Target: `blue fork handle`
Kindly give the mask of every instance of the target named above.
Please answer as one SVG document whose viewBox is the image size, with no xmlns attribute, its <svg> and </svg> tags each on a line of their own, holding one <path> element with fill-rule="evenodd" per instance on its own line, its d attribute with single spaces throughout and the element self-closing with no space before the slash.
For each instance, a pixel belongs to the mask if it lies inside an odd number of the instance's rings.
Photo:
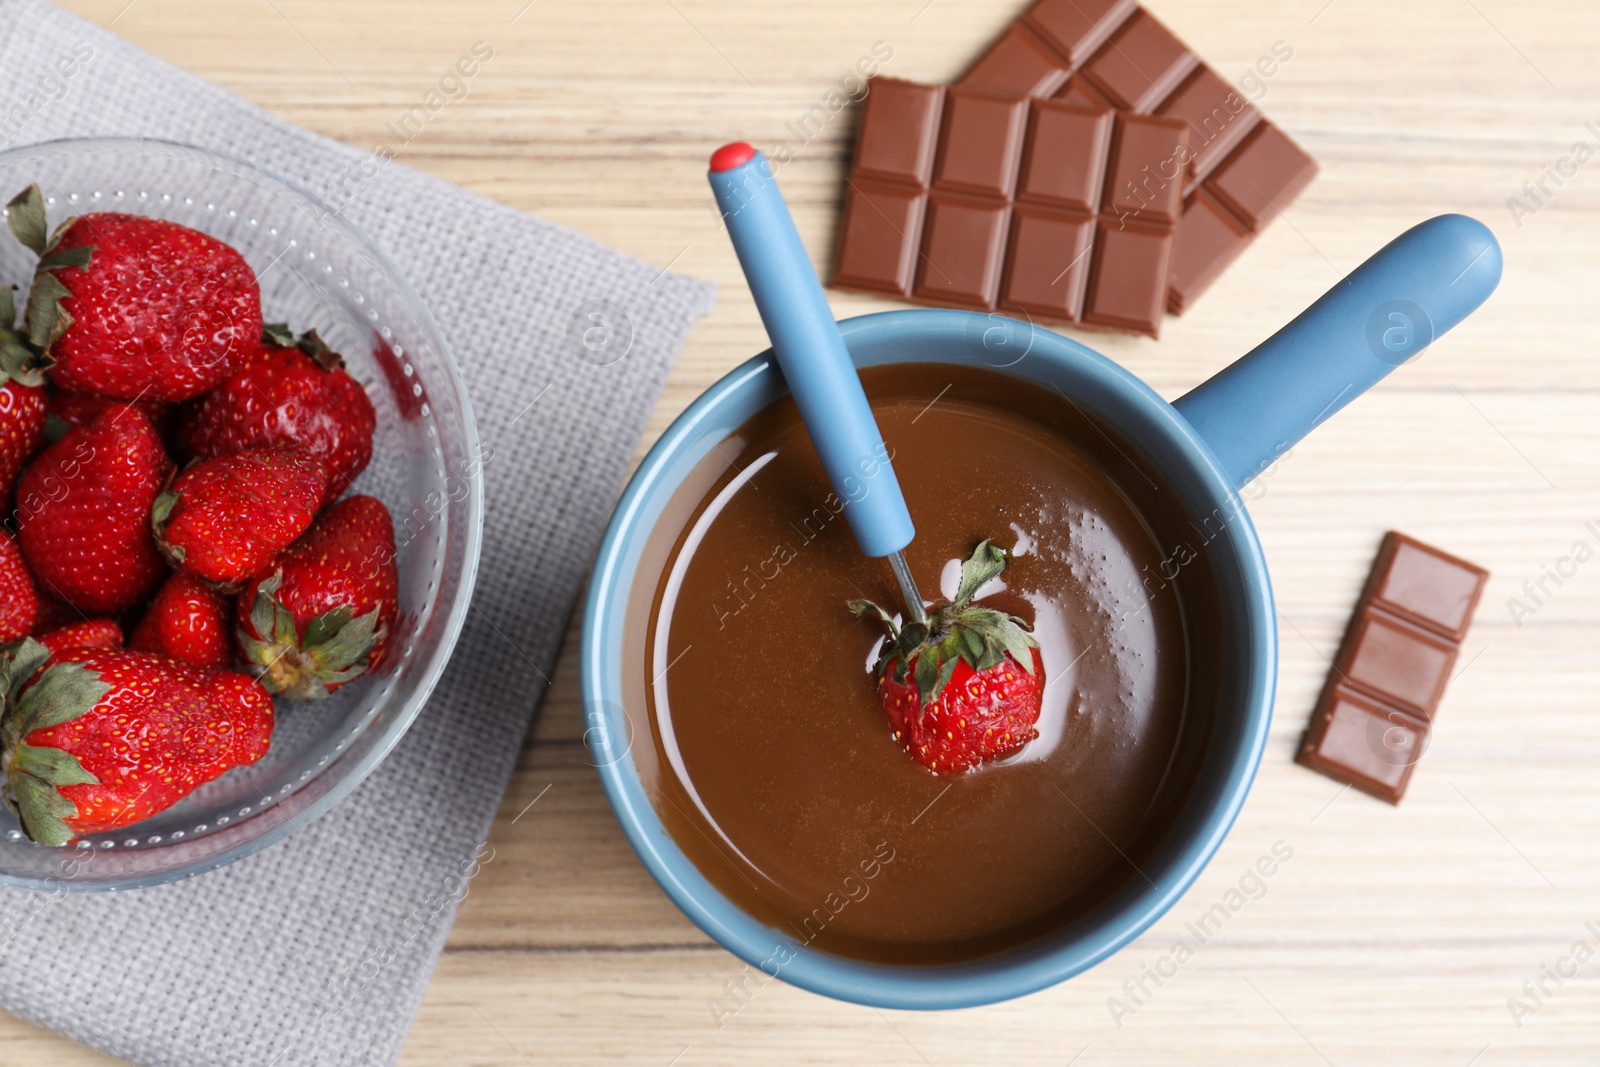
<svg viewBox="0 0 1600 1067">
<path fill-rule="evenodd" d="M 906 547 L 914 537 L 914 527 L 881 434 L 824 293 L 764 155 L 744 144 L 731 144 L 713 154 L 708 178 L 779 364 L 824 469 L 858 545 L 868 557 L 885 557 Z"/>
<path fill-rule="evenodd" d="M 1481 305 L 1496 288 L 1502 273 L 1502 253 L 1492 233 L 1481 222 L 1463 215 L 1449 214 L 1430 219 L 1401 234 L 1269 339 L 1174 403 L 1210 447 L 1238 488 L 1246 484 L 1314 428 L 1423 349 Z"/>
</svg>

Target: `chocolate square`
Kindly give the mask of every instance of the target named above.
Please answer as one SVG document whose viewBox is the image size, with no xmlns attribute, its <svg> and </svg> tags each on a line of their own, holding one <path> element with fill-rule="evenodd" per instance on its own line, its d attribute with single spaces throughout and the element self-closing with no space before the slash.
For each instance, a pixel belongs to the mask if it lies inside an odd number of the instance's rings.
<svg viewBox="0 0 1600 1067">
<path fill-rule="evenodd" d="M 1069 71 L 1052 50 L 1021 22 L 1017 22 L 971 67 L 958 83 L 959 87 L 1020 96 L 1049 96 L 1066 81 Z"/>
<path fill-rule="evenodd" d="M 1055 211 L 1020 203 L 1013 209 L 1007 261 L 1001 297 L 1005 306 L 1049 317 L 1073 320 L 1081 317 L 1086 286 L 1090 271 L 1096 223 L 1094 216 Z"/>
<path fill-rule="evenodd" d="M 1415 765 L 1427 746 L 1430 731 L 1427 724 L 1345 686 L 1335 684 L 1326 690 L 1296 759 L 1299 763 L 1396 805 L 1406 790 Z"/>
<path fill-rule="evenodd" d="M 1040 100 L 1033 103 L 1030 117 L 1026 152 L 1017 191 L 1018 199 L 1084 212 L 1098 211 L 1105 182 L 1105 164 L 1113 127 L 1113 113 L 1108 110 L 1090 110 L 1056 100 Z"/>
<path fill-rule="evenodd" d="M 1459 642 L 1463 639 L 1488 577 L 1486 570 L 1397 532 L 1389 532 L 1381 549 L 1371 594 L 1375 602 L 1416 624 L 1433 630 L 1448 639 Z"/>
<path fill-rule="evenodd" d="M 936 192 L 930 195 L 917 272 L 915 296 L 982 310 L 994 307 L 1002 269 L 1002 253 L 1007 233 L 1009 206 L 1005 201 L 989 201 L 952 193 Z"/>
<path fill-rule="evenodd" d="M 1189 131 L 1185 122 L 1151 116 L 1120 114 L 1117 121 L 1116 144 L 1106 192 L 1105 209 L 1123 223 L 1135 221 L 1170 226 L 1176 223 L 1182 211 Z"/>
<path fill-rule="evenodd" d="M 935 189 L 998 199 L 1008 198 L 1012 194 L 1021 155 L 1029 100 L 1015 96 L 1000 96 L 975 90 L 952 89 L 947 94 L 934 173 Z"/>
<path fill-rule="evenodd" d="M 1092 53 L 1103 45 L 1112 32 L 1136 7 L 1135 0 L 1040 0 L 1023 15 L 1023 21 L 1031 27 L 1074 67 L 1082 63 Z"/>
<path fill-rule="evenodd" d="M 1254 127 L 1261 117 L 1260 112 L 1240 95 L 1236 88 L 1203 63 L 1157 110 L 1158 115 L 1187 122 L 1191 128 L 1190 145 L 1193 155 L 1189 173 L 1194 181 L 1202 180 Z"/>
<path fill-rule="evenodd" d="M 891 78 L 875 78 L 864 102 L 854 164 L 854 172 L 863 177 L 926 186 L 930 180 L 944 89 Z"/>
<path fill-rule="evenodd" d="M 850 181 L 845 206 L 846 222 L 841 243 L 836 280 L 838 284 L 902 296 L 908 295 L 911 289 L 926 195 L 918 189 L 857 178 Z"/>
<path fill-rule="evenodd" d="M 1262 122 L 1249 136 L 1218 168 L 1204 185 L 1253 232 L 1257 232 L 1310 181 L 1316 171 L 1316 163 L 1275 125 Z"/>
<path fill-rule="evenodd" d="M 1370 610 L 1353 625 L 1336 667 L 1345 681 L 1377 695 L 1425 719 L 1430 718 L 1440 699 L 1459 650 L 1455 644 L 1380 610 Z"/>
<path fill-rule="evenodd" d="M 1110 40 L 1083 69 L 1083 74 L 1119 108 L 1137 112 L 1151 111 L 1193 68 L 1198 60 L 1167 28 L 1145 10 L 1139 9 L 1123 23 Z"/>
<path fill-rule="evenodd" d="M 1083 319 L 1087 323 L 1108 328 L 1157 335 L 1166 300 L 1166 284 L 1173 242 L 1172 230 L 1140 225 L 1121 225 L 1102 216 L 1098 226 L 1097 252 L 1090 283 L 1090 293 Z"/>
<path fill-rule="evenodd" d="M 1202 189 L 1190 198 L 1176 231 L 1172 264 L 1169 276 L 1168 309 L 1180 314 L 1225 268 L 1250 243 L 1251 235 L 1237 220 Z"/>
</svg>

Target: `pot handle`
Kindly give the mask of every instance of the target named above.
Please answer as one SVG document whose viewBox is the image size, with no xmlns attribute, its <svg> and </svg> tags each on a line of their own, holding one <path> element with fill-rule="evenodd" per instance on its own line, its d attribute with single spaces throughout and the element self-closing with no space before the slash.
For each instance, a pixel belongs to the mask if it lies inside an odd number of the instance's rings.
<svg viewBox="0 0 1600 1067">
<path fill-rule="evenodd" d="M 1501 279 L 1503 255 L 1487 226 L 1465 215 L 1448 214 L 1429 219 L 1398 236 L 1265 342 L 1176 401 L 1174 405 L 1210 447 L 1237 488 L 1241 488 L 1309 432 L 1466 317 L 1487 299 Z"/>
</svg>

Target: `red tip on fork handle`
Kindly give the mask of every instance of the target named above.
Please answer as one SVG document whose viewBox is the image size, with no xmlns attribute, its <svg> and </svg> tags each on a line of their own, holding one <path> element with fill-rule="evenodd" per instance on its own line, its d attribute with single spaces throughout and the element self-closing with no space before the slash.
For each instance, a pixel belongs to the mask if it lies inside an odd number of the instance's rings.
<svg viewBox="0 0 1600 1067">
<path fill-rule="evenodd" d="M 734 142 L 725 145 L 715 151 L 710 158 L 710 169 L 714 174 L 731 170 L 748 162 L 756 153 L 756 149 L 748 143 Z"/>
</svg>

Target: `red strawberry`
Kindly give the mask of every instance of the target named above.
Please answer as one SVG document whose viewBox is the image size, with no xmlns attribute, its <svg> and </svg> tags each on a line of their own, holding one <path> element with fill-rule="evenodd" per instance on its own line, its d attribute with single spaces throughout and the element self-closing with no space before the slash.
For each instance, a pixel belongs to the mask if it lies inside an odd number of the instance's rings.
<svg viewBox="0 0 1600 1067">
<path fill-rule="evenodd" d="M 47 404 L 44 387 L 27 385 L 15 378 L 7 377 L 0 386 L 0 507 L 10 500 L 22 467 L 36 452 L 45 439 Z M 9 374 L 0 368 L 0 375 Z"/>
<path fill-rule="evenodd" d="M 240 645 L 246 660 L 258 666 L 266 689 L 297 699 L 318 699 L 380 662 L 398 611 L 398 578 L 393 521 L 384 504 L 369 496 L 352 496 L 333 505 L 300 540 L 281 557 L 274 568 L 248 585 L 237 600 Z"/>
<path fill-rule="evenodd" d="M 85 615 L 64 601 L 51 595 L 46 591 L 38 595 L 39 611 L 31 633 L 36 637 L 43 633 L 82 622 Z"/>
<path fill-rule="evenodd" d="M 209 391 L 232 375 L 257 346 L 262 327 L 258 286 L 253 270 L 234 248 L 205 234 L 169 221 L 119 213 L 95 213 L 69 219 L 48 238 L 44 200 L 37 186 L 31 186 L 8 204 L 8 223 L 19 240 L 40 256 L 26 315 L 27 332 L 32 345 L 56 360 L 50 376 L 64 388 L 115 398 L 182 401 Z"/>
<path fill-rule="evenodd" d="M 322 461 L 300 447 L 285 446 L 249 450 L 205 460 L 182 472 L 155 501 L 150 517 L 159 545 L 172 563 L 207 581 L 228 586 L 249 578 L 263 569 L 309 527 L 325 499 L 328 476 Z"/>
<path fill-rule="evenodd" d="M 254 447 L 297 444 L 324 460 L 331 472 L 330 498 L 340 496 L 371 460 L 376 414 L 364 389 L 344 370 L 343 359 L 324 344 L 314 330 L 296 339 L 285 326 L 268 324 L 261 348 L 234 377 L 200 400 L 179 429 L 180 445 L 192 456 L 206 458 Z"/>
<path fill-rule="evenodd" d="M 123 631 L 116 621 L 107 619 L 91 619 L 63 626 L 39 635 L 35 639 L 54 656 L 75 649 L 92 649 L 121 650 L 124 645 Z"/>
<path fill-rule="evenodd" d="M 25 565 L 22 554 L 17 544 L 11 537 L 0 533 L 0 642 L 14 641 L 29 633 L 36 623 L 40 608 L 39 599 L 32 579 Z"/>
<path fill-rule="evenodd" d="M 231 768 L 253 763 L 267 752 L 274 720 L 273 700 L 252 678 L 234 672 L 196 668 L 151 653 L 79 648 L 53 656 L 35 640 L 24 640 L 0 655 L 0 674 L 7 696 L 0 722 L 0 767 L 5 773 L 4 795 L 30 839 L 57 847 L 77 836 L 121 828 L 159 813 Z"/>
<path fill-rule="evenodd" d="M 37 449 L 43 438 L 46 417 L 45 362 L 14 327 L 16 315 L 14 286 L 0 286 L 0 507 L 9 501 L 21 468 Z"/>
<path fill-rule="evenodd" d="M 58 388 L 49 393 L 45 403 L 45 415 L 55 429 L 46 431 L 57 439 L 69 429 L 86 425 L 107 409 L 122 402 L 104 397 Z M 147 399 L 137 402 L 159 434 L 164 434 L 171 420 L 173 405 Z"/>
<path fill-rule="evenodd" d="M 87 426 L 73 430 L 49 447 L 24 472 L 18 488 L 17 517 L 21 549 L 40 588 L 85 612 L 113 615 L 137 603 L 159 583 L 167 571 L 150 530 L 148 515 L 171 465 L 149 419 L 134 405 L 122 405 L 108 409 Z"/>
<path fill-rule="evenodd" d="M 232 662 L 231 636 L 229 632 L 228 607 L 225 597 L 197 578 L 183 571 L 174 572 L 159 590 L 134 631 L 129 647 L 134 650 L 156 652 L 195 666 L 225 668 Z"/>
<path fill-rule="evenodd" d="M 915 760 L 936 773 L 957 774 L 1017 749 L 1036 736 L 1044 681 L 1037 643 L 1021 620 L 991 608 L 970 606 L 977 589 L 1004 571 L 1006 552 L 984 540 L 962 568 L 960 588 L 955 601 L 933 612 L 927 624 L 910 623 L 899 629 L 884 610 L 864 600 L 850 604 L 857 615 L 876 614 L 891 630 L 878 664 L 880 700 L 895 737 Z"/>
</svg>

